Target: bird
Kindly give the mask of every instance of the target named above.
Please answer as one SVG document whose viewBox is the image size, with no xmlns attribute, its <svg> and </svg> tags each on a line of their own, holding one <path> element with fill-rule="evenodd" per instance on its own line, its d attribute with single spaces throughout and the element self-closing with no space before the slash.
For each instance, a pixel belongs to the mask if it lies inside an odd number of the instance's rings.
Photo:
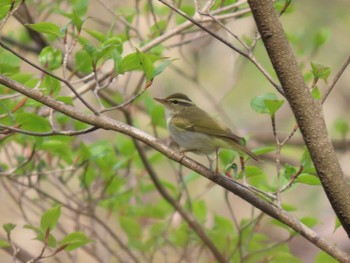
<svg viewBox="0 0 350 263">
<path fill-rule="evenodd" d="M 207 112 L 199 107 L 186 95 L 182 93 L 175 93 L 165 98 L 153 98 L 158 102 L 164 105 L 165 109 L 167 127 L 172 137 L 177 144 L 184 149 L 182 152 L 192 152 L 201 155 L 206 155 L 210 161 L 209 155 L 215 152 L 217 157 L 219 148 L 231 149 L 239 153 L 240 156 L 248 156 L 257 161 L 259 160 L 258 156 L 256 155 L 244 145 L 244 139 L 236 135 L 222 122 L 213 117 Z"/>
</svg>

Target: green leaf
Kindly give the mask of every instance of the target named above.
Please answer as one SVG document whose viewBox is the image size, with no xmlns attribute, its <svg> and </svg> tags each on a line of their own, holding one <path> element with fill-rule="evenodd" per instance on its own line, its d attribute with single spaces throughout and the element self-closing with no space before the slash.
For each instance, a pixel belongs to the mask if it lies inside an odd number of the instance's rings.
<svg viewBox="0 0 350 263">
<path fill-rule="evenodd" d="M 3 1 L 0 6 L 0 20 L 6 17 L 6 16 L 10 10 L 11 6 L 12 6 L 10 1 L 7 1 L 7 4 L 6 1 L 3 0 Z"/>
<path fill-rule="evenodd" d="M 73 101 L 74 101 L 72 97 L 68 96 L 59 96 L 61 97 L 57 97 L 56 100 L 59 101 L 63 102 L 65 104 L 73 106 Z"/>
<path fill-rule="evenodd" d="M 3 224 L 3 228 L 8 235 L 16 226 L 15 224 L 9 223 L 5 223 L 7 224 Z"/>
<path fill-rule="evenodd" d="M 321 93 L 318 87 L 317 86 L 313 88 L 315 89 L 312 89 L 311 93 L 313 98 L 319 100 L 321 99 Z"/>
<path fill-rule="evenodd" d="M 48 22 L 38 22 L 40 23 L 30 24 L 24 24 L 28 27 L 38 32 L 50 35 L 57 37 L 60 37 L 61 35 L 61 31 L 59 27 L 54 23 Z"/>
<path fill-rule="evenodd" d="M 284 100 L 271 100 L 268 99 L 264 100 L 265 105 L 268 110 L 270 115 L 274 115 L 280 107 L 284 104 Z"/>
<path fill-rule="evenodd" d="M 247 177 L 258 176 L 264 174 L 263 170 L 260 168 L 256 166 L 246 166 L 246 175 Z"/>
<path fill-rule="evenodd" d="M 100 49 L 99 48 L 96 58 L 96 63 L 103 63 L 107 60 L 112 58 L 112 54 L 118 50 L 118 45 L 113 44 L 104 46 Z"/>
<path fill-rule="evenodd" d="M 161 21 L 157 21 L 157 23 L 153 24 L 150 29 L 150 38 L 154 38 L 157 37 L 165 31 L 169 23 L 165 20 L 159 20 Z"/>
<path fill-rule="evenodd" d="M 93 241 L 86 237 L 86 235 L 82 232 L 77 231 L 79 232 L 74 232 L 69 234 L 65 237 L 59 242 L 61 246 L 67 245 L 64 250 L 68 251 L 72 251 Z"/>
<path fill-rule="evenodd" d="M 331 256 L 326 253 L 327 252 L 321 251 L 316 257 L 314 263 L 338 263 L 339 261 L 335 259 Z"/>
<path fill-rule="evenodd" d="M 204 223 L 206 220 L 207 214 L 207 210 L 206 203 L 202 200 L 200 200 L 193 203 L 193 212 L 195 216 L 200 222 Z"/>
<path fill-rule="evenodd" d="M 192 17 L 195 13 L 195 9 L 193 5 L 181 5 L 181 8 L 180 6 L 181 11 L 182 11 L 188 15 Z M 184 17 L 180 15 L 176 15 L 175 20 L 176 20 L 176 24 L 180 24 L 186 21 L 186 17 L 185 19 Z"/>
<path fill-rule="evenodd" d="M 84 31 L 85 31 L 90 35 L 100 42 L 102 42 L 106 41 L 106 37 L 105 34 L 99 31 L 94 30 L 90 29 L 84 29 Z"/>
<path fill-rule="evenodd" d="M 313 41 L 316 48 L 317 48 L 323 45 L 330 39 L 331 31 L 327 28 L 321 28 L 315 33 Z"/>
<path fill-rule="evenodd" d="M 39 61 L 41 64 L 43 66 L 49 69 L 49 70 L 53 70 L 57 69 L 61 66 L 62 62 L 62 52 L 58 49 L 55 48 L 51 46 L 46 46 L 48 47 L 43 48 L 40 53 L 39 56 Z"/>
<path fill-rule="evenodd" d="M 221 233 L 226 234 L 231 233 L 231 234 L 235 232 L 235 227 L 234 229 L 233 223 L 232 221 L 224 217 L 217 215 L 215 215 L 214 222 L 214 226 L 212 227 L 220 231 Z"/>
<path fill-rule="evenodd" d="M 348 121 L 344 118 L 339 118 L 335 121 L 334 126 L 336 131 L 340 134 L 342 138 L 345 138 L 349 131 L 349 126 Z"/>
<path fill-rule="evenodd" d="M 129 54 L 122 59 L 121 60 L 118 66 L 119 66 L 119 73 L 122 74 L 129 71 L 139 70 L 143 70 L 143 68 L 139 59 L 137 52 Z M 160 59 L 161 59 L 161 57 L 150 54 L 147 54 L 146 56 L 152 63 Z M 141 52 L 139 51 L 138 51 L 139 53 Z M 144 54 L 146 53 L 141 53 Z"/>
<path fill-rule="evenodd" d="M 155 71 L 152 61 L 146 54 L 137 50 L 136 54 L 137 54 L 138 59 L 142 69 L 145 74 L 147 81 L 153 80 L 152 79 L 153 75 Z"/>
<path fill-rule="evenodd" d="M 338 217 L 336 216 L 335 224 L 333 232 L 335 232 L 341 225 L 342 227 L 342 225 Z"/>
<path fill-rule="evenodd" d="M 46 236 L 47 230 L 42 230 L 34 226 L 30 225 L 27 224 L 26 226 L 25 224 L 23 228 L 33 230 L 36 234 L 35 240 L 38 240 L 44 243 L 45 242 L 47 243 L 49 247 L 53 248 L 56 247 L 57 242 L 53 235 L 50 233 L 48 240 L 47 240 Z"/>
<path fill-rule="evenodd" d="M 165 69 L 167 67 L 175 60 L 166 60 L 166 61 L 162 63 L 154 69 L 153 75 L 152 75 L 151 79 L 153 79 L 158 75 L 162 73 Z"/>
<path fill-rule="evenodd" d="M 45 85 L 48 95 L 53 96 L 55 96 L 59 94 L 61 89 L 60 81 L 55 78 L 50 76 L 51 75 L 45 75 L 43 84 Z"/>
<path fill-rule="evenodd" d="M 81 72 L 86 74 L 91 73 L 93 69 L 92 64 L 92 57 L 88 54 L 86 50 L 79 50 L 75 55 L 75 65 L 77 70 Z"/>
<path fill-rule="evenodd" d="M 71 0 L 71 1 L 73 5 L 73 9 L 75 13 L 79 16 L 83 16 L 86 15 L 89 5 L 89 0 Z"/>
<path fill-rule="evenodd" d="M 171 232 L 169 233 L 168 238 L 171 242 L 173 244 L 178 247 L 183 248 L 188 241 L 190 232 L 186 224 L 181 224 L 179 228 L 171 228 Z"/>
<path fill-rule="evenodd" d="M 81 31 L 84 21 L 81 19 L 77 13 L 77 12 L 74 11 L 72 15 L 71 16 L 72 23 L 75 25 L 79 33 Z"/>
<path fill-rule="evenodd" d="M 124 217 L 120 217 L 119 220 L 120 225 L 123 230 L 127 235 L 130 239 L 138 239 L 142 237 L 143 231 L 141 225 L 135 219 L 131 217 L 127 217 L 123 216 Z"/>
<path fill-rule="evenodd" d="M 52 136 L 44 138 L 43 142 L 39 147 L 38 145 L 38 149 L 43 150 L 50 152 L 53 156 L 58 156 L 67 162 L 71 164 L 72 160 L 73 153 L 71 149 L 71 144 L 72 138 L 67 136 L 64 136 L 58 135 L 56 136 Z"/>
<path fill-rule="evenodd" d="M 260 155 L 275 151 L 276 147 L 275 149 L 275 146 L 261 146 L 263 147 L 258 147 L 253 149 L 253 152 L 257 155 L 259 156 Z"/>
<path fill-rule="evenodd" d="M 305 173 L 301 173 L 296 180 L 296 182 L 311 185 L 321 185 L 320 179 L 316 176 L 311 174 Z"/>
<path fill-rule="evenodd" d="M 300 219 L 301 222 L 310 228 L 314 227 L 318 222 L 318 220 L 316 218 L 312 217 L 304 217 Z"/>
<path fill-rule="evenodd" d="M 30 113 L 20 113 L 15 116 L 16 120 L 16 123 L 19 124 L 21 129 L 34 132 L 47 132 L 51 130 L 51 127 L 49 122 L 47 119 L 40 116 L 36 114 Z"/>
<path fill-rule="evenodd" d="M 331 69 L 328 67 L 321 64 L 319 64 L 311 62 L 312 73 L 314 77 L 314 78 L 318 79 L 322 79 L 326 81 L 327 81 L 328 77 L 330 74 L 331 73 Z"/>
<path fill-rule="evenodd" d="M 282 207 L 285 211 L 290 212 L 296 211 L 297 209 L 296 207 L 290 204 L 282 203 Z"/>
<path fill-rule="evenodd" d="M 314 169 L 313 161 L 312 163 L 311 157 L 307 148 L 305 147 L 304 146 L 304 151 L 301 159 L 301 163 L 303 167 L 303 171 L 305 172 L 306 171 L 311 172 L 309 171 Z"/>
<path fill-rule="evenodd" d="M 20 63 L 20 59 L 16 56 L 8 51 L 2 48 L 0 48 L 0 74 L 2 74 L 11 73 L 11 74 L 15 73 L 19 71 Z"/>
<path fill-rule="evenodd" d="M 11 246 L 8 242 L 4 240 L 0 240 L 0 248 L 6 248 Z"/>
<path fill-rule="evenodd" d="M 52 230 L 54 229 L 56 225 L 61 214 L 61 206 L 58 205 L 45 211 L 41 218 L 41 221 L 40 226 L 42 231 L 45 231 L 49 229 Z"/>
<path fill-rule="evenodd" d="M 283 105 L 284 101 L 282 100 L 278 100 L 278 98 L 276 94 L 272 93 L 268 93 L 255 97 L 251 100 L 251 105 L 252 109 L 258 113 L 263 113 L 267 114 L 272 115 Z"/>
<path fill-rule="evenodd" d="M 285 164 L 284 174 L 283 175 L 286 179 L 290 180 L 292 176 L 294 176 L 296 174 L 297 170 L 296 168 L 292 166 L 287 163 L 288 164 Z"/>
<path fill-rule="evenodd" d="M 114 46 L 120 55 L 123 51 L 123 38 L 120 36 L 116 36 L 109 38 L 102 43 L 101 46 L 101 47 Z"/>
</svg>

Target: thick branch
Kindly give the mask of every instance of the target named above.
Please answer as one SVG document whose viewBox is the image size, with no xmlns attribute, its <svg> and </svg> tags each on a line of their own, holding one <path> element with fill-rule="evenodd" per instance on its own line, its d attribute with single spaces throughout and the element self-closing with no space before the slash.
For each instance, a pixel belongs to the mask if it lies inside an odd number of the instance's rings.
<svg viewBox="0 0 350 263">
<path fill-rule="evenodd" d="M 299 69 L 297 61 L 284 33 L 283 29 L 273 5 L 273 0 L 247 0 L 250 6 L 259 31 L 271 61 L 281 83 L 286 97 L 293 111 L 308 149 L 325 191 L 332 206 L 349 237 L 350 235 L 350 189 L 344 178 L 343 173 L 328 135 L 327 129 L 324 119 L 321 102 L 313 98 L 305 82 L 302 74 Z"/>
<path fill-rule="evenodd" d="M 117 131 L 139 140 L 160 152 L 171 159 L 182 164 L 192 170 L 198 173 L 240 197 L 265 213 L 287 225 L 311 242 L 337 259 L 342 262 L 350 262 L 350 257 L 335 246 L 319 236 L 312 230 L 300 222 L 297 218 L 281 209 L 261 199 L 245 187 L 237 182 L 226 177 L 215 173 L 198 163 L 180 153 L 173 150 L 161 143 L 157 139 L 142 131 L 123 123 L 116 121 L 104 116 L 88 115 L 79 111 L 74 107 L 66 105 L 51 98 L 45 95 L 41 91 L 31 89 L 5 76 L 0 74 L 0 84 L 4 85 L 11 89 L 16 91 L 44 104 L 62 113 L 75 119 L 100 128 Z"/>
</svg>

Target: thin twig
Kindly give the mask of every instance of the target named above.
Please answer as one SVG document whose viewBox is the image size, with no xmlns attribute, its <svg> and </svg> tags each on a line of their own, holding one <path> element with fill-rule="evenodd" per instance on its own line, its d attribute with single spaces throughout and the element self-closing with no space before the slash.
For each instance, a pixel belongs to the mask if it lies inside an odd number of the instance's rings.
<svg viewBox="0 0 350 263">
<path fill-rule="evenodd" d="M 329 95 L 330 93 L 333 89 L 340 78 L 350 63 L 350 54 L 346 59 L 345 61 L 335 76 L 327 89 L 326 93 L 323 96 L 321 100 L 322 104 L 323 104 Z"/>
<path fill-rule="evenodd" d="M 68 81 L 52 73 L 33 63 L 29 60 L 24 57 L 0 41 L 0 46 L 12 53 L 33 67 L 50 76 L 64 83 L 75 95 L 82 103 L 96 115 L 98 115 L 99 114 L 97 110 L 96 110 L 82 97 L 80 95 Z"/>
</svg>

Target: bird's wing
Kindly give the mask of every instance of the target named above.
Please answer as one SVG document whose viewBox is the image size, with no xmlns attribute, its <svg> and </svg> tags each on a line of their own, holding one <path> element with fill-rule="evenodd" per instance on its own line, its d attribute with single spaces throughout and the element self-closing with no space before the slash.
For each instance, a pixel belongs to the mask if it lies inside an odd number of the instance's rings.
<svg viewBox="0 0 350 263">
<path fill-rule="evenodd" d="M 202 112 L 199 114 L 194 114 L 191 112 L 186 113 L 179 117 L 175 115 L 172 120 L 173 124 L 179 128 L 188 131 L 196 132 L 212 136 L 216 136 L 225 138 L 230 139 L 236 142 L 241 144 L 241 140 L 242 138 L 232 133 L 232 132 L 226 125 L 210 116 L 209 114 L 204 111 L 199 109 Z"/>
<path fill-rule="evenodd" d="M 210 116 L 209 114 L 201 110 L 200 119 L 198 114 L 184 114 L 180 117 L 175 115 L 172 120 L 172 123 L 179 129 L 205 134 L 211 136 L 219 137 L 237 151 L 244 152 L 251 157 L 256 160 L 259 158 L 247 148 L 244 144 L 242 138 L 232 133 L 232 132 L 226 125 Z M 191 119 L 188 117 L 191 116 Z"/>
</svg>

